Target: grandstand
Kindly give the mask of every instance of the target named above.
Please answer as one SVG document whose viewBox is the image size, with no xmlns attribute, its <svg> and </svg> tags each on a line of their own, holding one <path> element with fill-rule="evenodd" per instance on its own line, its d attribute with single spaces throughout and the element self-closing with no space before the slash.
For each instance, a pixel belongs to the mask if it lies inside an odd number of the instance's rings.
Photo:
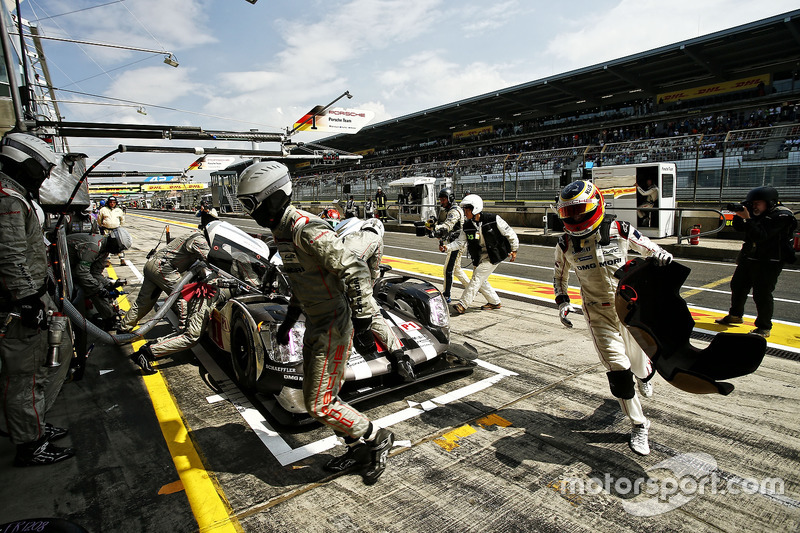
<svg viewBox="0 0 800 533">
<path fill-rule="evenodd" d="M 743 191 L 758 185 L 775 185 L 785 199 L 800 201 L 800 21 L 799 10 L 686 41 L 433 108 L 365 127 L 357 134 L 332 136 L 318 142 L 329 147 L 365 155 L 360 165 L 302 169 L 296 173 L 298 199 L 316 201 L 340 197 L 346 184 L 353 195 L 372 195 L 378 186 L 401 177 L 416 175 L 434 176 L 453 183 L 458 194 L 467 189 L 498 201 L 550 199 L 564 181 L 588 175 L 587 166 L 664 161 L 675 162 L 678 168 L 678 199 L 684 202 L 716 202 L 740 199 Z"/>
</svg>

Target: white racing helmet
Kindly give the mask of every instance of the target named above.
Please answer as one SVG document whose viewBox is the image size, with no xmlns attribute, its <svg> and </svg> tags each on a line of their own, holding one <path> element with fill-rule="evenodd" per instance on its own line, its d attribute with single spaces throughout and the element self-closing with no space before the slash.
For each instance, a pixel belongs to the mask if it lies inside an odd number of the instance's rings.
<svg viewBox="0 0 800 533">
<path fill-rule="evenodd" d="M 245 210 L 259 225 L 273 229 L 277 227 L 283 214 L 291 201 L 292 189 L 291 178 L 287 167 L 280 163 L 271 161 L 253 163 L 242 172 L 238 185 L 237 198 Z"/>
<path fill-rule="evenodd" d="M 464 209 L 469 207 L 472 208 L 472 213 L 477 214 L 481 213 L 483 208 L 483 200 L 477 195 L 473 194 L 469 194 L 462 199 L 459 205 Z"/>
</svg>

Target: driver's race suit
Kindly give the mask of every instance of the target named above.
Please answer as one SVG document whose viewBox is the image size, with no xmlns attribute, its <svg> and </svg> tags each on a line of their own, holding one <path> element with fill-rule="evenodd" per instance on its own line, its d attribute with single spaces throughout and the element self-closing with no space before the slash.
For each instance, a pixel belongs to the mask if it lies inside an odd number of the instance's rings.
<svg viewBox="0 0 800 533">
<path fill-rule="evenodd" d="M 124 332 L 130 331 L 154 306 L 162 292 L 171 293 L 185 272 L 198 260 L 206 260 L 210 252 L 210 248 L 206 236 L 201 231 L 195 231 L 173 240 L 146 262 L 144 269 L 144 278 L 135 302 L 131 306 L 121 322 L 120 330 Z M 180 321 L 179 329 L 184 329 L 187 313 L 187 301 L 179 297 L 176 303 Z"/>
<path fill-rule="evenodd" d="M 273 233 L 292 291 L 291 305 L 300 307 L 306 316 L 303 344 L 303 391 L 306 410 L 313 417 L 330 426 L 338 433 L 354 438 L 361 438 L 367 431 L 371 422 L 366 416 L 338 398 L 338 393 L 343 383 L 347 362 L 350 355 L 353 330 L 351 315 L 361 320 L 370 320 L 376 313 L 372 299 L 372 282 L 368 266 L 347 248 L 327 223 L 318 217 L 289 205 Z"/>
<path fill-rule="evenodd" d="M 63 334 L 59 352 L 61 365 L 57 367 L 44 367 L 48 354 L 48 330 L 44 328 L 33 329 L 23 325 L 19 318 L 12 318 L 4 328 L 4 336 L 0 338 L 0 399 L 4 412 L 4 426 L 14 444 L 25 444 L 40 439 L 45 433 L 45 416 L 61 390 L 73 353 L 70 328 Z M 25 190 L 21 185 L 4 174 L 0 173 L 0 283 L 0 326 L 6 325 L 9 313 L 19 313 L 19 300 L 38 295 L 47 311 L 57 311 L 56 306 L 46 289 L 48 261 L 46 247 L 40 223 L 32 201 L 27 198 Z"/>
<path fill-rule="evenodd" d="M 601 362 L 610 374 L 609 379 L 613 394 L 615 387 L 612 376 L 614 372 L 631 371 L 638 379 L 645 379 L 652 375 L 652 367 L 649 359 L 617 316 L 614 301 L 618 281 L 613 274 L 627 262 L 629 248 L 647 257 L 663 250 L 626 222 L 612 220 L 586 239 L 579 239 L 565 234 L 560 237 L 555 252 L 554 289 L 557 304 L 569 302 L 568 283 L 570 266 L 574 269 L 579 281 L 584 315 Z M 646 420 L 642 411 L 641 403 L 635 394 L 629 399 L 617 397 L 620 406 L 633 424 L 644 424 Z M 602 244 L 601 239 L 604 232 L 608 230 L 608 244 Z"/>
</svg>

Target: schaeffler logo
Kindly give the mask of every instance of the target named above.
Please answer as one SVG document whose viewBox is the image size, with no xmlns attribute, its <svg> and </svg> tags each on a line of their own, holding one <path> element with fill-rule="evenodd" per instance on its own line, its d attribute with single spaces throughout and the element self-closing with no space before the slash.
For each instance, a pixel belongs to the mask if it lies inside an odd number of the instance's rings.
<svg viewBox="0 0 800 533">
<path fill-rule="evenodd" d="M 674 456 L 651 467 L 646 470 L 651 476 L 633 479 L 622 477 L 615 478 L 606 472 L 603 479 L 597 477 L 583 478 L 568 478 L 559 483 L 561 495 L 595 495 L 603 492 L 620 496 L 624 498 L 621 503 L 626 512 L 636 516 L 655 516 L 675 509 L 702 495 L 737 494 L 749 494 L 784 495 L 784 481 L 780 478 L 766 478 L 759 480 L 727 474 L 720 471 L 714 458 L 706 453 L 688 453 Z"/>
</svg>

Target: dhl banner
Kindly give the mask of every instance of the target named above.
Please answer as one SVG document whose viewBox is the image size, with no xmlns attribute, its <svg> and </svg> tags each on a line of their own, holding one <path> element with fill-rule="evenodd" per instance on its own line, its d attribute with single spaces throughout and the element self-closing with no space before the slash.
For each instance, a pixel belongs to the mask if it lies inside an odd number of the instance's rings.
<svg viewBox="0 0 800 533">
<path fill-rule="evenodd" d="M 142 186 L 142 189 L 146 191 L 156 191 L 179 190 L 201 190 L 205 188 L 205 184 L 199 183 L 177 183 L 175 184 L 146 184 Z"/>
<path fill-rule="evenodd" d="M 127 185 L 113 186 L 109 185 L 101 186 L 89 186 L 89 190 L 90 194 L 132 194 L 141 192 L 141 187 L 137 184 L 125 184 Z"/>
<path fill-rule="evenodd" d="M 330 132 L 352 134 L 356 133 L 374 118 L 375 114 L 373 111 L 365 110 L 338 108 L 332 108 L 322 112 L 323 106 L 316 106 L 293 124 L 297 131 L 307 131 Z"/>
<path fill-rule="evenodd" d="M 373 148 L 369 148 L 371 149 L 367 149 L 353 152 L 354 154 L 359 155 L 365 156 L 367 155 L 371 155 L 375 153 L 375 149 Z"/>
<path fill-rule="evenodd" d="M 485 133 L 492 133 L 494 129 L 493 126 L 483 126 L 485 127 L 476 128 L 468 130 L 465 130 L 453 133 L 453 139 L 457 139 L 464 138 Z"/>
<path fill-rule="evenodd" d="M 770 84 L 770 74 L 763 74 L 745 78 L 708 85 L 695 87 L 682 90 L 658 94 L 656 102 L 661 103 L 671 103 L 680 100 L 686 100 L 720 94 L 750 89 L 755 89 L 762 83 L 766 85 Z"/>
</svg>

